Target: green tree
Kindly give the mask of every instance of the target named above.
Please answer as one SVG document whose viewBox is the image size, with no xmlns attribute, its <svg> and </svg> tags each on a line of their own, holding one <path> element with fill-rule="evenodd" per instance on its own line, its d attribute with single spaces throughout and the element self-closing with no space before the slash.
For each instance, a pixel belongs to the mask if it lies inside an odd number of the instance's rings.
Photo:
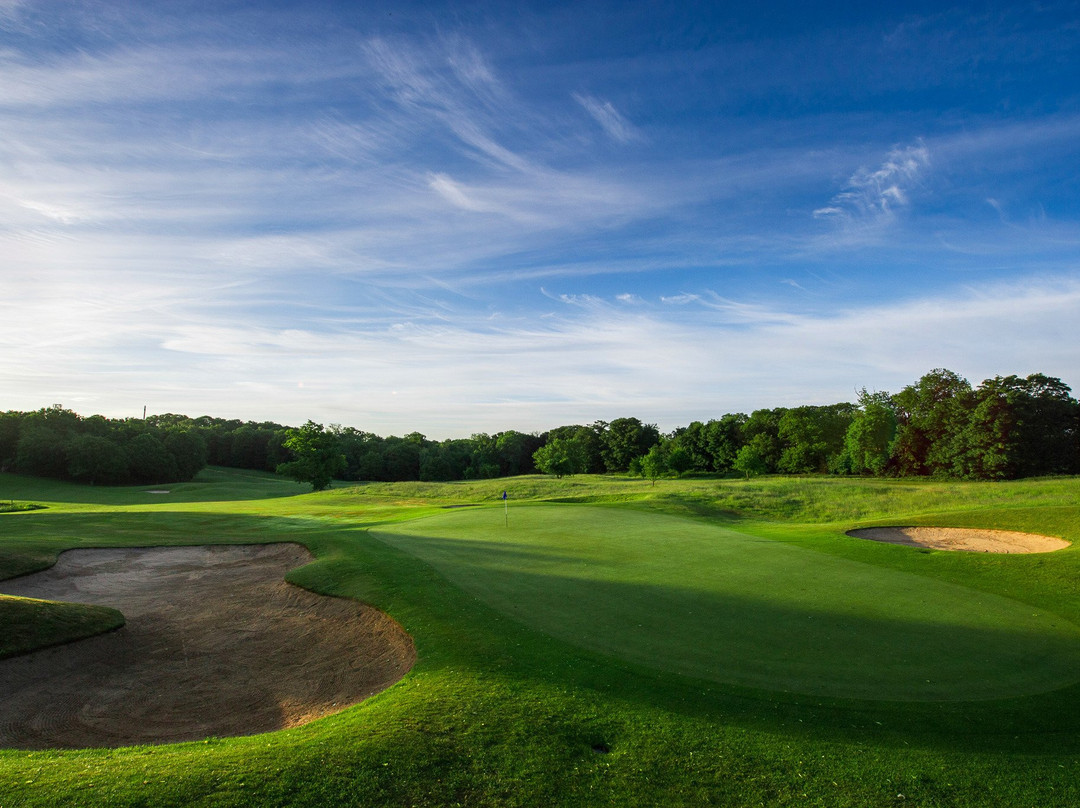
<svg viewBox="0 0 1080 808">
<path fill-rule="evenodd" d="M 205 441 L 199 433 L 192 429 L 176 428 L 167 432 L 164 441 L 165 448 L 172 456 L 176 464 L 178 481 L 189 481 L 205 467 L 207 462 L 207 446 Z"/>
<path fill-rule="evenodd" d="M 708 435 L 706 425 L 699 421 L 693 421 L 686 427 L 676 429 L 671 438 L 671 444 L 669 454 L 669 466 L 671 462 L 673 453 L 678 459 L 674 461 L 681 466 L 684 462 L 682 458 L 685 458 L 685 467 L 676 472 L 680 474 L 691 469 L 702 471 L 712 470 L 712 466 L 708 443 Z"/>
<path fill-rule="evenodd" d="M 60 404 L 41 409 L 26 415 L 25 424 L 28 428 L 37 426 L 44 427 L 65 438 L 80 431 L 81 419 L 79 415 L 73 411 L 63 408 Z"/>
<path fill-rule="evenodd" d="M 563 426 L 550 430 L 541 442 L 541 446 L 557 438 L 575 441 L 583 453 L 583 468 L 577 473 L 601 473 L 605 470 L 602 454 L 603 438 L 607 429 L 607 422 L 597 421 L 590 426 L 574 425 Z"/>
<path fill-rule="evenodd" d="M 1008 479 L 1046 474 L 1072 474 L 1077 468 L 1077 447 L 1076 440 L 1078 403 L 1069 396 L 1070 388 L 1059 380 L 1038 373 L 1022 379 L 1014 375 L 985 380 L 972 394 L 973 404 L 959 442 L 959 451 L 955 463 L 958 476 L 975 479 Z"/>
<path fill-rule="evenodd" d="M 381 437 L 348 426 L 338 433 L 338 445 L 346 460 L 346 469 L 342 473 L 343 478 L 349 480 L 381 480 L 385 478 L 383 466 L 383 456 L 384 442 Z M 288 436 L 286 429 L 281 436 L 282 448 Z M 278 462 L 286 462 L 288 458 Z"/>
<path fill-rule="evenodd" d="M 848 402 L 825 406 L 802 406 L 786 410 L 778 420 L 777 433 L 783 447 L 778 464 L 778 470 L 794 473 L 824 472 L 829 468 L 829 460 L 843 451 L 845 434 L 854 417 L 855 406 Z"/>
<path fill-rule="evenodd" d="M 695 467 L 694 458 L 689 450 L 682 446 L 674 443 L 668 446 L 666 457 L 666 463 L 668 470 L 674 472 L 677 476 L 681 476 L 688 471 Z"/>
<path fill-rule="evenodd" d="M 638 418 L 618 418 L 608 424 L 602 440 L 602 454 L 606 470 L 610 472 L 625 472 L 629 469 L 632 459 L 644 456 L 659 440 L 659 431 L 655 425 L 643 424 Z"/>
<path fill-rule="evenodd" d="M 867 473 L 879 476 L 885 473 L 891 457 L 893 444 L 897 433 L 897 419 L 890 397 L 886 394 L 870 394 L 863 388 L 859 398 L 861 409 L 856 415 L 845 433 L 843 457 L 844 471 L 859 474 Z"/>
<path fill-rule="evenodd" d="M 309 420 L 300 428 L 287 430 L 287 436 L 283 445 L 292 452 L 295 459 L 278 466 L 277 472 L 291 477 L 299 482 L 311 483 L 313 491 L 320 491 L 329 487 L 334 477 L 343 473 L 346 467 L 345 458 L 340 449 L 337 436 L 331 432 L 327 432 L 322 425 Z"/>
<path fill-rule="evenodd" d="M 783 450 L 783 446 L 779 433 L 780 420 L 786 412 L 786 408 L 754 410 L 741 427 L 742 445 L 752 445 L 765 463 L 767 472 L 774 472 L 778 469 Z M 739 471 L 743 470 L 735 467 Z"/>
<path fill-rule="evenodd" d="M 1044 474 L 1080 474 L 1080 403 L 1070 395 L 1071 389 L 1059 379 L 1035 373 L 1020 381 L 1013 376 L 1007 378 L 1022 387 L 1025 394 L 1019 407 L 1019 434 L 1016 439 L 1015 474 L 1022 477 Z"/>
<path fill-rule="evenodd" d="M 414 432 L 403 437 L 389 436 L 382 441 L 382 459 L 383 479 L 390 481 L 403 481 L 418 480 L 420 476 L 420 464 L 421 452 L 428 443 L 422 434 Z"/>
<path fill-rule="evenodd" d="M 136 483 L 145 484 L 172 482 L 179 479 L 179 473 L 176 461 L 159 439 L 149 432 L 145 432 L 134 437 L 125 444 L 124 451 L 127 457 L 129 474 Z"/>
<path fill-rule="evenodd" d="M 956 459 L 963 450 L 959 444 L 973 403 L 970 383 L 955 373 L 945 369 L 935 369 L 892 397 L 897 416 L 898 428 L 893 450 L 893 458 L 900 474 L 921 475 L 952 475 L 958 472 Z"/>
<path fill-rule="evenodd" d="M 22 414 L 14 411 L 0 413 L 0 471 L 5 471 L 14 464 L 22 421 Z"/>
<path fill-rule="evenodd" d="M 123 450 L 114 441 L 95 435 L 81 435 L 72 439 L 68 445 L 67 452 L 69 461 L 68 473 L 74 480 L 95 485 L 120 485 L 128 479 L 128 460 Z"/>
<path fill-rule="evenodd" d="M 536 469 L 532 459 L 533 454 L 543 443 L 542 439 L 535 434 L 531 435 L 510 430 L 497 434 L 496 445 L 500 470 L 500 476 L 511 476 L 535 473 Z"/>
<path fill-rule="evenodd" d="M 652 446 L 647 453 L 640 458 L 637 464 L 640 469 L 641 476 L 649 478 L 654 486 L 657 478 L 668 472 L 668 453 L 662 444 L 658 443 Z M 685 450 L 680 449 L 684 456 L 686 455 Z"/>
<path fill-rule="evenodd" d="M 228 465 L 235 468 L 270 471 L 276 467 L 268 463 L 268 446 L 274 434 L 273 430 L 263 429 L 251 423 L 246 423 L 232 433 L 229 461 Z"/>
<path fill-rule="evenodd" d="M 473 448 L 469 465 L 466 471 L 466 479 L 486 479 L 495 478 L 500 475 L 499 455 L 496 438 L 485 433 L 475 433 L 470 438 Z"/>
<path fill-rule="evenodd" d="M 63 478 L 68 472 L 67 440 L 65 436 L 31 419 L 23 424 L 16 448 L 16 470 L 20 473 L 35 476 Z"/>
<path fill-rule="evenodd" d="M 585 447 L 575 439 L 558 437 L 551 439 L 534 453 L 533 460 L 538 470 L 545 474 L 553 475 L 558 478 L 584 472 L 586 468 L 587 459 Z"/>
<path fill-rule="evenodd" d="M 449 439 L 422 449 L 420 461 L 420 479 L 426 481 L 443 481 L 464 479 L 471 462 L 474 446 L 469 439 Z"/>
<path fill-rule="evenodd" d="M 734 469 L 745 474 L 746 479 L 763 474 L 768 471 L 768 462 L 759 448 L 753 444 L 747 444 L 740 449 L 733 464 Z"/>
<path fill-rule="evenodd" d="M 705 426 L 705 445 L 709 457 L 711 470 L 722 473 L 731 471 L 739 449 L 744 445 L 743 428 L 749 418 L 743 413 L 724 414 L 719 420 L 710 420 Z"/>
</svg>

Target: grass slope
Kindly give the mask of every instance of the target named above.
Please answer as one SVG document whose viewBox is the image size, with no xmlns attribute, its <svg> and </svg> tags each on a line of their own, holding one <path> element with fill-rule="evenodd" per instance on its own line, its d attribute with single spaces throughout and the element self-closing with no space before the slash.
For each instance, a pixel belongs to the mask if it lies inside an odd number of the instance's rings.
<svg viewBox="0 0 1080 808">
<path fill-rule="evenodd" d="M 419 664 L 399 685 L 343 713 L 288 732 L 169 746 L 59 753 L 0 750 L 0 805 L 575 805 L 1066 806 L 1080 803 L 1080 687 L 1069 683 L 1080 609 L 1080 553 L 1073 548 L 1037 557 L 926 552 L 850 539 L 843 530 L 872 523 L 934 523 L 1028 529 L 1080 540 L 1080 480 L 1042 480 L 996 485 L 802 479 L 661 481 L 657 486 L 620 478 L 522 479 L 441 485 L 371 485 L 304 495 L 276 480 L 213 471 L 165 496 L 132 489 L 83 488 L 0 475 L 0 497 L 41 501 L 49 510 L 0 516 L 0 577 L 43 567 L 68 547 L 299 540 L 319 559 L 289 577 L 316 591 L 368 600 L 396 617 L 418 642 Z M 899 700 L 885 700 L 903 666 L 878 658 L 858 699 L 857 650 L 838 640 L 821 654 L 826 622 L 883 650 L 905 644 L 918 663 L 946 674 L 980 669 L 991 693 L 911 691 Z M 509 487 L 514 538 L 508 541 L 497 496 Z M 949 636 L 936 655 L 919 645 Z M 526 498 L 578 504 L 524 506 Z M 1003 695 L 1011 680 L 1022 693 Z M 1009 657 L 1016 643 L 1027 657 Z M 1064 621 L 1052 631 L 1049 613 Z"/>
<path fill-rule="evenodd" d="M 0 626 L 4 626 L 0 638 L 0 659 L 28 652 L 39 648 L 66 643 L 116 629 L 124 625 L 124 617 L 118 610 L 107 607 L 0 595 Z"/>
<path fill-rule="evenodd" d="M 766 689 L 865 699 L 968 700 L 1023 695 L 1057 689 L 1080 680 L 1080 629 L 1061 616 L 1006 598 L 888 568 L 817 553 L 811 550 L 677 517 L 592 506 L 547 505 L 515 508 L 512 526 L 504 526 L 504 515 L 486 508 L 449 512 L 373 534 L 428 562 L 455 583 L 503 613 L 575 645 L 673 672 L 710 680 Z"/>
</svg>

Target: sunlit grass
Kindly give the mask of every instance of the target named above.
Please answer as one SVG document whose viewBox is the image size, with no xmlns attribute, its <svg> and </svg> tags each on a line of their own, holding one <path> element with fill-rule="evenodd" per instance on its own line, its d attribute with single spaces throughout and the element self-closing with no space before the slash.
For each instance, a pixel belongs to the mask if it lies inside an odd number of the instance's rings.
<svg viewBox="0 0 1080 808">
<path fill-rule="evenodd" d="M 1043 665 L 1030 659 L 1013 667 L 1022 695 L 950 701 L 888 700 L 884 681 L 904 668 L 886 659 L 864 696 L 783 687 L 778 677 L 809 678 L 772 660 L 772 677 L 730 681 L 744 647 L 731 645 L 731 660 L 709 646 L 708 622 L 675 611 L 705 609 L 713 626 L 744 627 L 763 651 L 782 653 L 759 632 L 782 636 L 796 667 L 804 650 L 821 672 L 824 629 L 801 630 L 827 603 L 902 613 L 926 627 L 936 618 L 959 638 L 964 624 L 1039 637 L 1041 613 L 1080 623 L 1080 553 L 1074 548 L 1034 557 L 930 552 L 851 539 L 843 530 L 865 523 L 933 523 L 1025 529 L 1080 540 L 1080 479 L 983 484 L 806 478 L 644 480 L 606 477 L 526 478 L 446 484 L 339 484 L 320 495 L 271 476 L 211 469 L 164 495 L 133 489 L 89 488 L 0 474 L 0 499 L 45 503 L 47 510 L 0 515 L 0 577 L 48 565 L 60 550 L 72 547 L 299 540 L 318 558 L 288 578 L 320 592 L 362 599 L 391 613 L 416 639 L 419 663 L 400 684 L 353 709 L 296 730 L 202 743 L 60 753 L 0 751 L 0 805 L 643 805 L 1000 806 L 1080 804 L 1080 686 L 1038 692 L 1031 678 Z M 530 512 L 555 515 L 532 536 L 502 542 L 504 488 L 512 527 Z M 1009 642 L 991 643 L 984 687 L 1006 688 Z M 1067 668 L 1073 640 L 1065 636 L 1060 654 L 1045 660 L 1052 679 Z M 657 631 L 640 633 L 619 618 L 638 614 Z M 979 659 L 936 663 L 979 674 Z M 970 655 L 973 647 L 951 641 L 940 653 Z M 430 542 L 431 526 L 439 527 L 443 544 Z M 713 581 L 709 564 L 730 569 Z M 760 559 L 760 587 L 748 558 Z M 822 588 L 796 586 L 808 576 Z M 883 648 L 898 637 L 876 636 Z"/>
<path fill-rule="evenodd" d="M 374 535 L 432 564 L 450 580 L 508 616 L 575 645 L 664 670 L 715 681 L 767 689 L 859 698 L 946 700 L 1002 697 L 1061 688 L 1080 679 L 1080 629 L 1054 613 L 1034 612 L 1023 603 L 883 567 L 820 554 L 791 544 L 762 541 L 754 535 L 668 516 L 597 506 L 528 505 L 515 508 L 512 523 L 490 509 L 462 509 L 378 530 Z"/>
</svg>

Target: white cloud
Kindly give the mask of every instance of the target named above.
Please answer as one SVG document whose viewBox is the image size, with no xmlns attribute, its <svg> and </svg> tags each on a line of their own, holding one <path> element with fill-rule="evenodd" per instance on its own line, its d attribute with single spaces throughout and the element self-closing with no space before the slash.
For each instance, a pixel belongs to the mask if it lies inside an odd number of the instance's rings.
<svg viewBox="0 0 1080 808">
<path fill-rule="evenodd" d="M 430 181 L 431 188 L 454 206 L 467 210 L 479 212 L 485 211 L 486 208 L 468 195 L 461 185 L 455 182 L 445 174 L 433 174 Z"/>
<path fill-rule="evenodd" d="M 684 305 L 700 301 L 700 295 L 687 293 L 682 293 L 677 295 L 661 296 L 661 302 L 673 305 Z"/>
<path fill-rule="evenodd" d="M 814 211 L 814 217 L 838 219 L 846 224 L 878 224 L 889 221 L 896 215 L 897 211 L 909 205 L 910 188 L 918 183 L 922 174 L 930 164 L 929 150 L 921 140 L 915 145 L 891 150 L 882 164 L 875 169 L 860 168 L 848 181 L 845 189 L 835 196 L 828 205 Z"/>
<path fill-rule="evenodd" d="M 0 28 L 15 29 L 18 25 L 20 14 L 27 4 L 27 0 L 0 0 Z"/>
<path fill-rule="evenodd" d="M 610 101 L 602 101 L 593 97 L 574 93 L 573 97 L 596 121 L 612 139 L 622 143 L 626 143 L 642 138 L 639 130 L 630 123 L 613 105 Z"/>
<path fill-rule="evenodd" d="M 826 285 L 806 281 L 822 263 L 815 244 L 877 244 L 901 220 L 919 227 L 904 255 L 918 248 L 972 280 L 995 251 L 1025 256 L 1014 272 L 1072 272 L 1078 236 L 1072 220 L 1039 222 L 1017 235 L 1032 195 L 987 185 L 972 192 L 985 218 L 990 197 L 1015 229 L 993 242 L 963 224 L 900 215 L 917 207 L 932 164 L 957 187 L 982 177 L 1001 155 L 1052 152 L 1052 166 L 1071 166 L 1080 118 L 1059 118 L 943 133 L 862 161 L 870 167 L 852 173 L 849 148 L 865 149 L 881 130 L 841 115 L 768 122 L 766 139 L 732 119 L 730 131 L 703 131 L 675 119 L 651 141 L 609 100 L 579 93 L 567 99 L 578 72 L 521 49 L 508 59 L 463 33 L 368 36 L 371 28 L 317 26 L 313 34 L 236 35 L 235 17 L 205 20 L 148 13 L 117 30 L 77 8 L 93 30 L 82 50 L 17 50 L 43 31 L 44 12 L 0 54 L 0 281 L 0 370 L 7 407 L 33 409 L 56 401 L 113 414 L 159 409 L 301 423 L 310 417 L 386 432 L 417 429 L 448 436 L 505 427 L 532 428 L 632 413 L 671 426 L 731 410 L 847 398 L 857 386 L 896 387 L 942 364 L 969 375 L 1040 370 L 1056 375 L 1078 366 L 1071 329 L 1078 296 L 1072 280 L 927 292 L 922 300 L 857 308 L 817 293 L 814 316 L 769 301 L 806 299 Z M 645 59 L 623 86 L 654 120 L 663 88 Z M 806 211 L 812 197 L 826 202 L 815 215 L 840 226 L 815 243 Z M 29 16 L 38 6 L 0 1 L 0 18 Z M 873 279 L 847 266 L 830 267 L 830 281 L 848 272 L 872 294 Z M 849 178 L 831 199 L 819 189 L 837 176 Z M 850 146 L 829 148 L 841 125 Z M 616 87 L 613 69 L 599 79 Z"/>
<path fill-rule="evenodd" d="M 212 306 L 183 280 L 171 288 L 138 285 L 94 290 L 93 280 L 69 274 L 17 287 L 19 305 L 4 304 L 0 340 L 10 348 L 0 358 L 0 375 L 9 380 L 7 407 L 33 409 L 57 401 L 82 401 L 88 410 L 120 415 L 143 403 L 173 411 L 301 423 L 309 417 L 395 435 L 418 428 L 437 438 L 510 428 L 530 430 L 632 414 L 670 429 L 694 419 L 765 407 L 852 400 L 859 386 L 896 391 L 934 367 L 948 367 L 975 381 L 1000 373 L 1046 372 L 1075 385 L 1080 349 L 1071 337 L 1080 300 L 1080 279 L 1068 277 L 1026 284 L 1005 284 L 813 316 L 705 296 L 673 309 L 600 300 L 596 295 L 546 292 L 562 306 L 546 315 L 491 316 L 487 313 L 397 307 L 394 320 L 323 310 L 292 310 L 286 325 L 272 314 L 244 320 L 218 316 L 249 297 L 246 289 L 220 289 Z"/>
</svg>

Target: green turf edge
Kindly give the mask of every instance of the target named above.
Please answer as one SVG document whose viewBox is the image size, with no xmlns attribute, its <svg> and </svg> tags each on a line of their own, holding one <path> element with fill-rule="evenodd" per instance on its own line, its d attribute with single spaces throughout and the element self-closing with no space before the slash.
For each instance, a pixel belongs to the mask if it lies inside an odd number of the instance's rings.
<svg viewBox="0 0 1080 808">
<path fill-rule="evenodd" d="M 12 501 L 6 502 L 0 501 L 0 514 L 14 513 L 18 513 L 44 509 L 46 506 L 34 503 L 24 502 L 16 502 Z"/>
<path fill-rule="evenodd" d="M 0 594 L 0 623 L 3 627 L 3 633 L 0 637 L 0 660 L 44 648 L 64 644 L 118 629 L 126 623 L 121 611 L 106 606 L 81 604 L 20 597 Z"/>
</svg>

